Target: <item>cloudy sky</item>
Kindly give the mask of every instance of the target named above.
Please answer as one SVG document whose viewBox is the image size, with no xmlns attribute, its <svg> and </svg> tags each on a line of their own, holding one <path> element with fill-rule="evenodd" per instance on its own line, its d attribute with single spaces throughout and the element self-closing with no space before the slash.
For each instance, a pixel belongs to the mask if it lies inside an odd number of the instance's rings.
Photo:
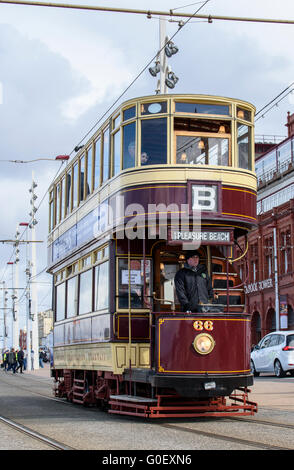
<svg viewBox="0 0 294 470">
<path fill-rule="evenodd" d="M 69 154 L 85 135 L 155 55 L 159 45 L 159 20 L 155 17 L 149 19 L 144 15 L 136 15 L 27 6 L 19 6 L 0 4 L 0 148 L 1 240 L 14 238 L 17 223 L 29 220 L 30 204 L 29 190 L 33 170 L 37 184 L 37 205 L 43 200 L 37 213 L 37 239 L 45 242 L 38 246 L 37 273 L 42 272 L 46 266 L 46 245 L 48 212 L 46 190 L 60 166 L 57 162 L 42 161 L 24 164 L 7 163 L 3 160 L 28 160 L 53 157 L 59 154 Z M 279 25 L 215 20 L 211 23 L 194 19 L 180 30 L 175 39 L 180 51 L 169 62 L 179 79 L 175 92 L 180 93 L 213 94 L 239 98 L 252 102 L 258 110 L 266 104 L 294 81 L 294 58 L 293 53 L 294 25 Z M 204 14 L 262 18 L 294 19 L 293 0 L 254 0 L 210 0 L 200 12 Z M 195 12 L 202 4 L 171 0 L 122 0 L 96 1 L 70 0 L 72 4 L 87 4 L 148 10 Z M 291 94 L 256 124 L 256 134 L 287 136 L 285 126 L 287 111 L 294 112 L 294 98 Z M 146 71 L 123 96 L 122 101 L 136 96 L 154 94 L 157 81 Z M 51 299 L 49 275 L 43 274 L 37 277 L 39 310 L 49 308 Z M 11 259 L 12 246 L 0 244 L 0 280 L 11 286 L 11 267 L 5 264 Z M 20 287 L 25 285 L 24 268 L 24 249 L 22 249 L 20 266 Z M 166 21 L 167 35 L 172 36 L 178 29 L 177 22 Z M 24 319 L 25 301 L 22 297 L 20 318 Z M 0 309 L 0 319 L 4 315 Z M 0 302 L 2 307 L 2 292 Z"/>
</svg>

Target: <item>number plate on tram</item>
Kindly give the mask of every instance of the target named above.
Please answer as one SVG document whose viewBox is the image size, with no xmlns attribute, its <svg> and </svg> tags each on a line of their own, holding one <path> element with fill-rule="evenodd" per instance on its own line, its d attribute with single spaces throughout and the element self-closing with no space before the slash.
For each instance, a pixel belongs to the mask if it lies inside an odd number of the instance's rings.
<svg viewBox="0 0 294 470">
<path fill-rule="evenodd" d="M 216 383 L 214 382 L 206 382 L 208 383 L 204 383 L 204 386 L 205 390 L 215 389 L 216 387 Z"/>
</svg>

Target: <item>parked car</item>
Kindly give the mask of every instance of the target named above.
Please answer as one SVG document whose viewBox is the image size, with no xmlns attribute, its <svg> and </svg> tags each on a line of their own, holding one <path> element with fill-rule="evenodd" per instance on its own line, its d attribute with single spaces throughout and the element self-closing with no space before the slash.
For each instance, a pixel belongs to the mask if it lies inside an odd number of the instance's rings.
<svg viewBox="0 0 294 470">
<path fill-rule="evenodd" d="M 294 377 L 294 330 L 287 331 L 277 331 L 269 334 L 262 338 L 262 339 L 253 349 L 251 353 L 251 371 L 254 376 L 259 376 L 260 373 L 265 372 L 273 372 L 278 377 L 284 377 L 288 371 Z"/>
</svg>

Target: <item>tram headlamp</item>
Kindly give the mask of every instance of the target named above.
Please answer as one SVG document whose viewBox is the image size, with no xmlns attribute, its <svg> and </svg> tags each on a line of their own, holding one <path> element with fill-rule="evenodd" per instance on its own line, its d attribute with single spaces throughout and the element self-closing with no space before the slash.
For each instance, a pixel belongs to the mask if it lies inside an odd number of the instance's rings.
<svg viewBox="0 0 294 470">
<path fill-rule="evenodd" d="M 206 333 L 202 333 L 198 335 L 194 339 L 193 343 L 194 349 L 200 354 L 205 355 L 211 353 L 215 346 L 215 341 L 212 336 Z"/>
</svg>

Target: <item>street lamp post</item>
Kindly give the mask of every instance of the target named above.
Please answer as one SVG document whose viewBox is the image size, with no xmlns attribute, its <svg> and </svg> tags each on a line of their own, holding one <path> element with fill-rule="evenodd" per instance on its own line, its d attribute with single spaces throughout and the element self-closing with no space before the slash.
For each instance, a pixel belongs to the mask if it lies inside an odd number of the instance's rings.
<svg viewBox="0 0 294 470">
<path fill-rule="evenodd" d="M 31 371 L 31 312 L 31 307 L 30 288 L 31 276 L 30 269 L 29 252 L 28 233 L 26 229 L 26 271 L 25 269 L 26 277 L 26 343 L 27 365 L 27 370 Z M 25 222 L 22 222 L 18 225 L 23 226 L 28 228 L 29 224 Z"/>
<path fill-rule="evenodd" d="M 278 272 L 277 251 L 277 239 L 276 228 L 274 225 L 273 229 L 273 233 L 274 251 L 274 267 L 275 287 L 275 311 L 276 327 L 276 331 L 278 331 L 280 326 L 279 309 L 280 311 L 279 299 L 279 295 L 278 276 Z"/>
<path fill-rule="evenodd" d="M 34 369 L 39 369 L 39 339 L 38 316 L 37 293 L 36 283 L 33 280 L 32 285 L 32 300 L 31 309 L 32 331 L 32 349 L 34 352 Z M 37 223 L 35 216 L 37 210 L 34 204 L 37 197 L 35 193 L 35 189 L 37 185 L 34 180 L 34 173 L 32 173 L 32 184 L 29 190 L 32 196 L 30 201 L 31 207 L 30 217 L 32 218 L 29 227 L 31 229 L 32 249 L 32 260 L 31 267 L 32 269 L 31 274 L 33 279 L 35 279 L 37 273 L 36 264 L 36 244 L 34 243 L 36 239 L 35 232 L 35 226 Z"/>
</svg>

